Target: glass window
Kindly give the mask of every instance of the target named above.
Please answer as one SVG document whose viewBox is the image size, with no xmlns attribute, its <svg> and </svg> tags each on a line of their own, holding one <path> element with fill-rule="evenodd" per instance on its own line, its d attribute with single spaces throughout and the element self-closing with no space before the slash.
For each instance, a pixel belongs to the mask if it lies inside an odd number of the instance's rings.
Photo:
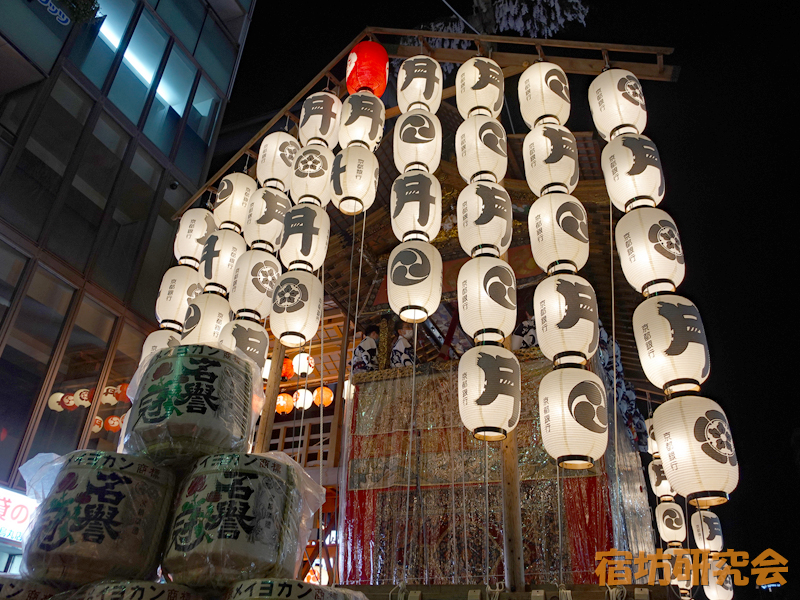
<svg viewBox="0 0 800 600">
<path fill-rule="evenodd" d="M 155 21 L 148 11 L 144 11 L 141 16 L 125 53 L 121 64 L 107 96 L 134 124 L 137 124 L 167 44 L 168 36 Z"/>
<path fill-rule="evenodd" d="M 49 402 L 41 417 L 28 453 L 28 458 L 44 452 L 62 455 L 76 449 L 88 414 L 93 401 L 100 400 L 95 388 L 107 354 L 108 343 L 115 323 L 114 315 L 89 298 L 85 296 L 81 303 L 51 390 L 51 394 L 63 394 L 58 402 Z"/>
<path fill-rule="evenodd" d="M 66 12 L 56 3 L 50 1 L 2 0 L 0 4 L 0 32 L 43 70 L 49 73 L 73 25 L 72 21 Z"/>
<path fill-rule="evenodd" d="M 92 105 L 90 98 L 63 72 L 56 82 L 50 96 L 37 120 L 14 172 L 0 191 L 0 209 L 2 216 L 31 238 L 37 238 L 54 201 L 68 163 L 72 156 L 82 129 Z"/>
<path fill-rule="evenodd" d="M 208 147 L 214 128 L 221 103 L 221 99 L 214 90 L 211 84 L 203 76 L 200 80 L 190 108 L 186 126 L 176 159 L 177 166 L 194 181 L 198 181 L 202 173 Z"/>
<path fill-rule="evenodd" d="M 146 224 L 162 172 L 162 169 L 152 157 L 140 147 L 136 151 L 130 167 L 119 187 L 119 198 L 107 236 L 99 253 L 93 276 L 94 280 L 119 298 L 124 298 L 130 283 L 136 257 L 140 249 Z"/>
<path fill-rule="evenodd" d="M 38 88 L 38 83 L 14 92 L 5 95 L 0 103 L 0 124 L 12 134 L 16 134 L 25 116 Z"/>
<path fill-rule="evenodd" d="M 0 439 L 0 480 L 7 481 L 42 385 L 73 294 L 72 289 L 42 268 L 38 268 L 30 285 L 0 358 Z"/>
<path fill-rule="evenodd" d="M 13 294 L 17 286 L 23 270 L 27 261 L 26 257 L 4 242 L 0 239 L 0 323 L 1 325 L 12 300 Z"/>
<path fill-rule="evenodd" d="M 100 226 L 106 204 L 117 175 L 130 138 L 112 118 L 103 112 L 94 128 L 93 133 L 69 190 L 65 201 L 47 241 L 47 247 L 79 270 L 84 269 Z"/>
<path fill-rule="evenodd" d="M 83 25 L 70 54 L 71 61 L 78 66 L 81 70 L 98 88 L 102 88 L 106 77 L 131 17 L 135 4 L 135 0 L 99 0 L 100 8 L 95 19 Z"/>
<path fill-rule="evenodd" d="M 116 421 L 113 417 L 122 418 L 131 407 L 124 394 L 137 367 L 146 335 L 126 323 L 123 328 L 114 356 L 110 373 L 103 389 L 95 394 L 95 402 L 99 401 L 97 416 L 88 441 L 87 448 L 108 451 L 116 451 L 120 434 Z"/>
<path fill-rule="evenodd" d="M 145 133 L 168 157 L 172 146 L 191 91 L 197 69 L 176 45 L 172 50 L 159 85 L 144 128 Z"/>
<path fill-rule="evenodd" d="M 205 16 L 206 8 L 200 0 L 161 0 L 158 5 L 157 12 L 169 26 L 175 35 L 186 47 L 190 53 L 194 51 Z"/>
<path fill-rule="evenodd" d="M 178 222 L 172 220 L 172 215 L 181 208 L 190 195 L 186 189 L 179 185 L 174 189 L 167 188 L 159 209 L 159 213 L 145 256 L 137 281 L 131 307 L 147 318 L 153 318 L 155 302 L 163 273 L 175 262 L 172 249 Z"/>
<path fill-rule="evenodd" d="M 205 21 L 201 35 L 194 55 L 203 68 L 220 89 L 227 91 L 230 78 L 232 74 L 236 58 L 236 49 L 228 40 L 221 29 L 209 14 Z"/>
</svg>

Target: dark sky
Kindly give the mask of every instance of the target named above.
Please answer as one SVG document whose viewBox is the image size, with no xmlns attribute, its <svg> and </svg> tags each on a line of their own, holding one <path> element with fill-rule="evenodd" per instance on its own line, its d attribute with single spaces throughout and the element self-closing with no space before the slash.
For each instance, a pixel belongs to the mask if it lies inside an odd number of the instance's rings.
<svg viewBox="0 0 800 600">
<path fill-rule="evenodd" d="M 673 216 L 680 231 L 687 259 L 686 279 L 678 291 L 699 306 L 709 341 L 712 367 L 702 392 L 722 405 L 730 421 L 740 462 L 740 482 L 729 503 L 716 510 L 723 520 L 726 547 L 749 552 L 752 558 L 769 546 L 794 562 L 795 535 L 800 531 L 796 518 L 787 518 L 798 503 L 800 476 L 791 445 L 792 430 L 797 430 L 798 396 L 792 373 L 797 363 L 789 342 L 797 338 L 797 327 L 790 324 L 797 309 L 789 284 L 797 267 L 795 189 L 788 144 L 789 116 L 798 106 L 788 88 L 798 69 L 782 56 L 782 16 L 751 3 L 747 12 L 721 3 L 717 11 L 698 12 L 698 2 L 584 1 L 590 8 L 585 27 L 573 24 L 557 35 L 559 39 L 669 46 L 676 50 L 665 62 L 682 67 L 677 83 L 642 82 L 650 116 L 645 132 L 658 145 L 668 186 L 661 207 Z M 440 0 L 390 2 L 288 3 L 285 14 L 276 14 L 274 2 L 258 1 L 225 123 L 251 117 L 282 106 L 367 25 L 408 28 L 450 13 Z M 572 116 L 566 125 L 576 132 L 592 130 L 585 92 L 590 78 L 570 75 L 573 98 Z M 450 2 L 463 14 L 470 13 L 471 0 Z M 748 590 L 737 588 L 736 598 L 749 598 Z"/>
</svg>

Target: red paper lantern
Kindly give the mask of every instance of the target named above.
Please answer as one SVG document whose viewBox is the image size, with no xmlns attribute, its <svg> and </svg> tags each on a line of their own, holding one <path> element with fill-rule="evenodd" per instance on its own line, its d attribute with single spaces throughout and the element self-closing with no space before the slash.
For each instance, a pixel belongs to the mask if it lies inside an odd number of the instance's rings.
<svg viewBox="0 0 800 600">
<path fill-rule="evenodd" d="M 363 41 L 355 46 L 348 57 L 346 76 L 347 91 L 352 94 L 364 89 L 368 89 L 378 97 L 382 96 L 386 88 L 388 75 L 388 55 L 385 49 L 381 44 L 370 41 Z"/>
<path fill-rule="evenodd" d="M 333 393 L 331 389 L 326 386 L 324 386 L 314 390 L 313 395 L 313 400 L 315 405 L 320 406 L 320 396 L 322 397 L 322 401 L 323 407 L 328 407 L 333 401 Z"/>
<path fill-rule="evenodd" d="M 116 432 L 120 431 L 122 425 L 120 417 L 116 415 L 110 415 L 105 421 L 104 427 L 108 431 L 112 432 Z"/>
<path fill-rule="evenodd" d="M 294 370 L 291 359 L 284 358 L 282 366 L 281 375 L 282 380 L 287 380 L 294 376 Z"/>
<path fill-rule="evenodd" d="M 291 395 L 287 393 L 278 394 L 276 402 L 276 412 L 279 414 L 288 414 L 294 409 L 293 399 Z"/>
</svg>

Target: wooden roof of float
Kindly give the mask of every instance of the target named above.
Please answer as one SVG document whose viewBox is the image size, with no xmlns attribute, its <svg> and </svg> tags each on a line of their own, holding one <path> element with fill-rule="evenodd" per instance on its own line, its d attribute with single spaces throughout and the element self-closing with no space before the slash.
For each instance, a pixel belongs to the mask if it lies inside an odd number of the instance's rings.
<svg viewBox="0 0 800 600">
<path fill-rule="evenodd" d="M 368 27 L 340 52 L 330 63 L 278 112 L 196 192 L 174 218 L 193 205 L 246 155 L 256 159 L 262 138 L 286 118 L 297 124 L 301 100 L 327 83 L 343 98 L 347 92 L 342 80 L 348 52 L 365 37 L 383 43 L 392 58 L 404 58 L 424 53 L 444 63 L 460 63 L 491 48 L 491 56 L 503 69 L 506 78 L 519 74 L 540 58 L 559 64 L 568 74 L 596 75 L 606 66 L 629 69 L 641 79 L 675 81 L 680 68 L 664 64 L 663 57 L 672 53 L 672 48 L 577 42 Z M 400 110 L 395 106 L 386 107 L 386 132 L 376 154 L 380 162 L 380 176 L 376 200 L 365 216 L 347 217 L 330 205 L 331 237 L 324 270 L 325 314 L 321 333 L 324 340 L 324 383 L 335 382 L 345 361 L 340 354 L 357 310 L 359 331 L 392 314 L 387 304 L 380 304 L 379 292 L 385 278 L 388 255 L 398 242 L 391 229 L 389 211 L 391 186 L 398 173 L 393 163 L 392 128 Z M 608 332 L 615 328 L 626 378 L 636 386 L 638 399 L 660 401 L 664 396 L 648 382 L 640 367 L 630 319 L 641 298 L 625 281 L 610 235 L 610 218 L 616 222 L 620 213 L 611 213 L 600 164 L 601 149 L 604 144 L 594 132 L 573 132 L 578 143 L 580 180 L 574 195 L 582 201 L 590 218 L 590 258 L 580 274 L 591 282 L 597 292 L 600 316 Z M 455 210 L 454 201 L 466 183 L 459 177 L 454 154 L 454 135 L 462 119 L 454 105 L 455 87 L 445 88 L 442 105 L 437 114 L 442 123 L 443 137 L 442 163 L 436 174 L 443 187 L 443 224 Z M 527 186 L 523 170 L 522 143 L 526 132 L 508 135 L 509 163 L 507 178 L 500 183 L 508 190 L 516 207 L 512 248 L 523 248 L 529 244 L 526 209 L 536 199 Z M 447 330 L 429 320 L 429 326 L 420 329 L 425 348 L 419 353 L 421 360 L 435 359 Z M 442 231 L 433 242 L 445 261 L 465 258 L 454 229 Z M 432 48 L 429 41 L 436 38 L 465 40 L 475 45 L 475 49 Z M 443 308 L 452 316 L 455 303 L 454 293 L 444 295 Z M 519 282 L 521 288 L 531 287 L 544 275 L 540 273 Z M 319 368 L 307 382 L 311 390 L 321 385 Z M 311 354 L 318 360 L 321 348 L 319 335 L 311 344 Z M 296 389 L 296 380 L 280 384 L 282 390 Z M 363 229 L 363 244 L 360 285 L 357 280 Z M 286 350 L 290 359 L 298 350 Z"/>
</svg>

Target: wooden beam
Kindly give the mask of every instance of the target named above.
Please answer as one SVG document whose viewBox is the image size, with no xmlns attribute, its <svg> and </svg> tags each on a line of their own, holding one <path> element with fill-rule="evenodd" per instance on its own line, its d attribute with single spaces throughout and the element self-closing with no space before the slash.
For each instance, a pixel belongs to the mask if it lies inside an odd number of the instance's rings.
<svg viewBox="0 0 800 600">
<path fill-rule="evenodd" d="M 269 447 L 275 417 L 277 396 L 280 388 L 281 371 L 286 347 L 277 341 L 272 353 L 270 370 L 265 391 L 265 401 L 262 409 L 259 427 L 254 448 L 254 453 L 261 453 L 266 451 Z"/>
<path fill-rule="evenodd" d="M 343 330 L 342 343 L 340 349 L 340 358 L 337 383 L 334 398 L 334 420 L 330 431 L 329 460 L 329 466 L 338 467 L 339 463 L 341 451 L 340 446 L 341 430 L 345 413 L 344 408 L 343 393 L 344 383 L 346 379 L 348 348 L 350 337 L 350 327 L 348 326 Z"/>
<path fill-rule="evenodd" d="M 510 592 L 525 591 L 525 573 L 522 536 L 522 530 L 518 461 L 518 449 L 516 433 L 516 429 L 511 431 L 501 443 L 502 471 L 503 528 L 504 561 L 505 583 L 506 587 Z"/>
</svg>

